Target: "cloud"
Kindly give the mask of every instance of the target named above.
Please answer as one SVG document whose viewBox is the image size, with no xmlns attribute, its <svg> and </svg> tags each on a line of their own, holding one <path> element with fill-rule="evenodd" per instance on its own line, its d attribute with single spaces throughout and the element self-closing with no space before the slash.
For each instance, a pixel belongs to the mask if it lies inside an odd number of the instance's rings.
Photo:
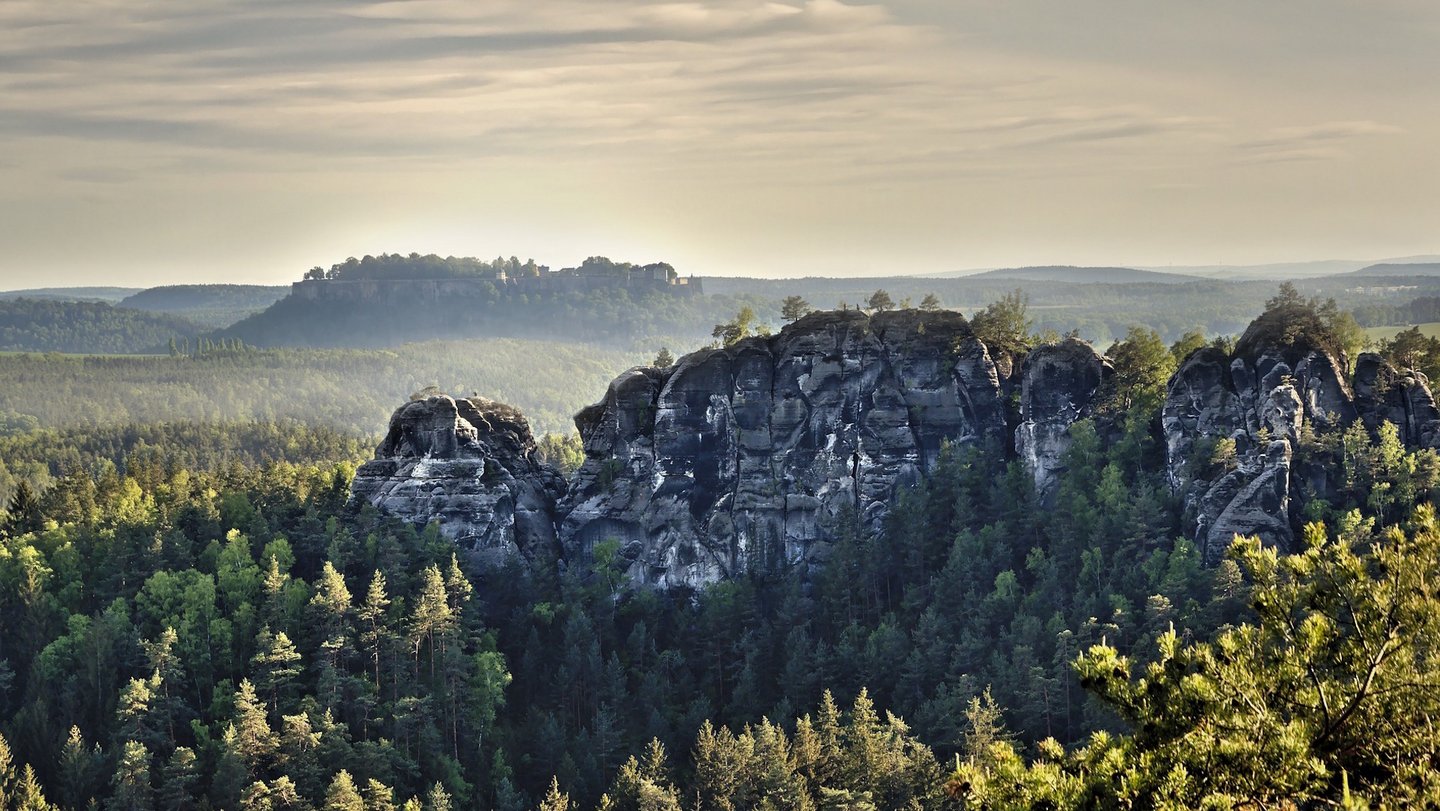
<svg viewBox="0 0 1440 811">
<path fill-rule="evenodd" d="M 1299 126 L 1281 127 L 1270 130 L 1263 137 L 1240 142 L 1236 147 L 1244 153 L 1240 158 L 1243 162 L 1260 163 L 1342 159 L 1350 156 L 1345 144 L 1355 141 L 1402 134 L 1406 131 L 1399 126 L 1368 120 L 1335 121 Z"/>
<path fill-rule="evenodd" d="M 124 248 L 192 238 L 199 256 L 211 247 L 196 234 L 226 233 L 241 211 L 267 233 L 428 233 L 429 222 L 490 219 L 525 232 L 623 233 L 685 246 L 696 256 L 739 250 L 740 237 L 809 256 L 832 237 L 887 257 L 899 241 L 961 248 L 961 221 L 975 240 L 1022 244 L 1046 228 L 1111 245 L 1129 233 L 1107 223 L 1144 222 L 1155 240 L 1194 229 L 1232 227 L 1235 196 L 1310 212 L 1320 199 L 1312 161 L 1333 161 L 1351 174 L 1337 180 L 1396 206 L 1373 215 L 1408 224 L 1437 204 L 1363 185 L 1413 178 L 1410 190 L 1440 183 L 1434 152 L 1421 135 L 1440 129 L 1432 100 L 1440 90 L 1440 6 L 1409 0 L 1301 0 L 1188 2 L 1184 0 L 629 0 L 208 0 L 0 1 L 0 232 L 15 258 L 33 265 L 60 250 L 31 237 L 43 217 L 67 221 L 73 200 L 94 201 L 65 249 L 119 255 Z M 1185 190 L 1184 212 L 1154 205 L 1146 190 Z M 1019 257 L 971 257 L 974 264 L 1014 264 Z M 163 259 L 194 264 L 177 245 Z M 147 237 L 142 214 L 166 224 Z"/>
</svg>

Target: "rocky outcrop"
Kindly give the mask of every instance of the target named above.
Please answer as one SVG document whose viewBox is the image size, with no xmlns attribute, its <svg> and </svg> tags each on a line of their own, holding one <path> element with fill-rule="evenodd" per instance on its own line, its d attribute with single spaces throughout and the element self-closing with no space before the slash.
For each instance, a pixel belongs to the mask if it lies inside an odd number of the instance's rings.
<svg viewBox="0 0 1440 811">
<path fill-rule="evenodd" d="M 560 537 L 565 548 L 582 554 L 601 541 L 618 541 L 633 580 L 665 586 L 699 585 L 743 571 L 809 564 L 820 557 L 843 521 L 852 519 L 871 529 L 879 526 L 898 488 L 914 482 L 936 463 L 943 443 L 990 441 L 1005 446 L 1006 421 L 999 379 L 985 348 L 958 313 L 906 311 L 869 316 L 854 311 L 813 314 L 773 336 L 743 340 L 730 348 L 705 350 L 686 356 L 672 370 L 634 369 L 618 378 L 601 401 L 576 418 L 588 456 L 561 505 Z"/>
<path fill-rule="evenodd" d="M 1254 323 L 1238 343 L 1232 356 L 1216 348 L 1203 348 L 1187 358 L 1170 382 L 1162 416 L 1171 486 L 1183 499 L 1185 527 L 1209 563 L 1218 562 L 1236 534 L 1252 536 L 1289 551 L 1293 545 L 1298 507 L 1311 497 L 1326 497 L 1332 490 L 1333 462 L 1321 454 L 1304 452 L 1322 435 L 1346 429 L 1358 419 L 1373 433 L 1387 420 L 1399 427 L 1401 439 L 1411 447 L 1435 447 L 1440 440 L 1440 414 L 1423 376 L 1398 371 L 1373 353 L 1359 357 L 1352 385 L 1341 358 L 1288 320 L 1269 312 Z"/>
<path fill-rule="evenodd" d="M 482 398 L 469 399 L 433 396 L 408 402 L 393 414 L 387 435 L 377 449 L 375 458 L 360 467 L 353 482 L 351 500 L 371 503 L 387 513 L 417 524 L 437 523 L 441 532 L 480 560 L 490 563 L 534 553 L 547 546 L 553 550 L 556 539 L 554 524 L 555 505 L 565 489 L 562 474 L 539 461 L 528 420 L 515 408 Z"/>
<path fill-rule="evenodd" d="M 1076 421 L 1093 416 L 1093 409 L 1100 404 L 1102 387 L 1113 372 L 1112 366 L 1087 343 L 1071 337 L 1058 344 L 1037 348 L 1025 359 L 1021 371 L 1021 422 L 1016 432 L 1016 452 L 1033 477 L 1037 495 L 1043 504 L 1052 502 L 1071 440 L 1070 429 Z"/>
<path fill-rule="evenodd" d="M 585 561 L 599 543 L 614 543 L 633 583 L 695 587 L 748 571 L 770 572 L 821 563 L 839 533 L 877 531 L 899 492 L 931 471 L 947 443 L 984 443 L 1025 463 L 1042 504 L 1053 503 L 1076 420 L 1097 417 L 1102 441 L 1110 434 L 1102 404 L 1112 396 L 1112 365 L 1087 344 L 1073 339 L 1037 349 L 1002 372 L 962 315 L 908 310 L 870 315 L 854 311 L 815 313 L 775 334 L 692 353 L 671 368 L 636 367 L 616 378 L 601 400 L 575 417 L 587 458 L 566 486 L 559 473 L 538 461 L 528 425 L 518 411 L 484 399 L 425 398 L 397 409 L 385 440 L 355 478 L 352 498 L 417 523 L 438 522 L 441 532 L 483 559 L 500 560 L 548 549 L 569 560 Z M 1315 439 L 1360 421 L 1373 432 L 1389 421 L 1412 448 L 1440 445 L 1440 413 L 1423 376 L 1396 370 L 1374 354 L 1360 357 L 1353 381 L 1311 328 L 1278 311 L 1258 319 L 1232 352 L 1206 347 L 1187 358 L 1170 382 L 1160 419 L 1171 487 L 1183 503 L 1183 527 L 1213 564 L 1237 534 L 1256 535 L 1279 548 L 1292 548 L 1300 504 L 1331 491 L 1334 466 Z"/>
<path fill-rule="evenodd" d="M 1440 414 L 1425 376 L 1409 370 L 1399 370 L 1378 355 L 1366 352 L 1357 361 L 1353 387 L 1358 416 L 1374 432 L 1384 422 L 1393 423 L 1398 429 L 1400 439 L 1409 447 L 1440 448 Z"/>
</svg>

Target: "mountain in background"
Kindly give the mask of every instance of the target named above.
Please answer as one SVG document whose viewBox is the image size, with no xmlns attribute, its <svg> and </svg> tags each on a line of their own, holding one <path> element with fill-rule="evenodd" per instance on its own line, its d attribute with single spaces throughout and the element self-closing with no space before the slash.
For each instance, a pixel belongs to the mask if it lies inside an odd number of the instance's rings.
<svg viewBox="0 0 1440 811">
<path fill-rule="evenodd" d="M 115 287 L 58 287 L 54 288 L 40 288 L 5 291 L 0 291 L 0 300 L 10 300 L 21 298 L 63 301 L 90 301 L 117 302 L 136 293 L 141 292 L 142 288 Z"/>
<path fill-rule="evenodd" d="M 152 313 L 117 307 L 105 302 L 18 298 L 0 301 L 0 351 L 47 352 L 104 354 L 130 354 L 166 351 L 171 340 L 183 341 L 200 334 L 204 329 L 193 321 L 166 313 Z"/>
<path fill-rule="evenodd" d="M 149 312 L 165 313 L 181 316 L 208 328 L 221 329 L 266 309 L 287 295 L 291 289 L 287 286 L 237 285 L 227 284 L 202 284 L 155 287 L 135 293 L 118 302 L 120 307 Z"/>
<path fill-rule="evenodd" d="M 1440 255 L 1416 255 L 1412 256 L 1357 260 L 1338 259 L 1241 265 L 1216 264 L 1212 265 L 1128 265 L 1116 269 L 1235 281 L 1292 280 L 1307 279 L 1353 273 L 1377 265 L 1427 264 L 1440 262 Z M 930 278 L 978 278 L 991 274 L 1011 274 L 1012 278 L 1033 278 L 1014 275 L 1017 271 L 1028 271 L 1045 268 L 1026 268 L 1006 269 L 982 268 L 921 275 Z M 1061 281 L 1084 281 L 1080 279 L 1055 279 Z M 1086 268 L 1086 270 L 1104 270 L 1104 268 Z"/>
<path fill-rule="evenodd" d="M 1440 276 L 1440 261 L 1435 262 L 1403 263 L 1378 263 L 1353 271 L 1352 275 L 1395 277 Z"/>
<path fill-rule="evenodd" d="M 1123 267 L 1036 266 L 999 269 L 965 275 L 964 278 L 977 280 L 1014 279 L 1027 281 L 1108 284 L 1160 283 L 1166 284 L 1187 283 L 1198 281 L 1192 276 Z M 961 274 L 943 274 L 943 276 L 957 276 Z"/>
</svg>

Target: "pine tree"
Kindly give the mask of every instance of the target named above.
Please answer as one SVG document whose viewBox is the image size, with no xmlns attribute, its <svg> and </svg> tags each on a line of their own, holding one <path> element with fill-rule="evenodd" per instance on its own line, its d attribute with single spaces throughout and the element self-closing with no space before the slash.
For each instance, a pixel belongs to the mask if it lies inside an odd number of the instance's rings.
<svg viewBox="0 0 1440 811">
<path fill-rule="evenodd" d="M 103 774 L 103 756 L 97 744 L 93 749 L 88 748 L 78 726 L 72 726 L 60 756 L 60 798 L 64 806 L 71 808 L 83 808 L 94 797 Z"/>
<path fill-rule="evenodd" d="M 0 809 L 6 809 L 10 807 L 10 803 L 13 793 L 16 775 L 12 751 L 3 735 L 0 735 Z"/>
<path fill-rule="evenodd" d="M 436 667 L 437 637 L 443 637 L 454 626 L 455 620 L 445 582 L 437 566 L 430 565 L 422 573 L 420 590 L 416 596 L 410 622 L 410 642 L 417 667 L 422 646 L 429 649 L 429 668 L 432 685 L 435 680 Z"/>
<path fill-rule="evenodd" d="M 570 811 L 570 800 L 569 795 L 561 791 L 557 778 L 553 777 L 550 786 L 537 811 Z"/>
<path fill-rule="evenodd" d="M 349 772 L 342 769 L 336 773 L 325 794 L 323 811 L 366 811 L 364 801 Z"/>
<path fill-rule="evenodd" d="M 21 479 L 16 485 L 6 510 L 8 518 L 3 528 L 11 535 L 20 535 L 40 530 L 44 524 L 38 495 L 27 480 Z"/>
<path fill-rule="evenodd" d="M 431 788 L 427 794 L 424 806 L 425 811 L 452 811 L 452 805 L 451 797 L 441 784 L 437 782 Z"/>
<path fill-rule="evenodd" d="M 339 703 L 342 680 L 341 664 L 350 648 L 348 617 L 351 611 L 352 596 L 342 576 L 331 562 L 327 560 L 317 581 L 314 594 L 310 604 L 318 616 L 322 637 L 321 650 L 322 662 L 319 691 L 325 698 L 325 708 L 334 708 Z"/>
<path fill-rule="evenodd" d="M 288 696 L 293 682 L 301 673 L 301 655 L 284 631 L 272 634 L 267 624 L 262 630 L 256 641 L 257 651 L 251 660 L 252 668 L 256 673 L 257 689 L 268 698 L 270 710 L 275 714 L 281 711 L 281 699 Z"/>
<path fill-rule="evenodd" d="M 108 807 L 117 811 L 146 811 L 153 808 L 153 792 L 150 780 L 150 754 L 144 745 L 136 741 L 128 741 L 124 744 L 112 781 L 112 792 Z"/>
<path fill-rule="evenodd" d="M 260 772 L 261 762 L 274 754 L 278 746 L 278 736 L 270 729 L 264 705 L 259 699 L 250 681 L 246 679 L 241 681 L 234 698 L 234 717 L 233 728 L 236 733 L 231 747 L 241 758 L 252 776 Z"/>
<path fill-rule="evenodd" d="M 364 792 L 366 811 L 395 811 L 394 793 L 391 788 L 371 777 L 367 782 Z"/>
<path fill-rule="evenodd" d="M 381 663 L 383 646 L 390 635 L 388 627 L 388 611 L 391 601 L 387 593 L 385 576 L 377 568 L 367 589 L 365 600 L 357 610 L 357 616 L 364 628 L 362 632 L 361 641 L 369 656 L 375 685 L 378 691 L 381 682 Z"/>
<path fill-rule="evenodd" d="M 783 319 L 788 322 L 795 322 L 813 310 L 810 305 L 803 297 L 796 295 L 784 297 L 781 306 L 781 314 Z"/>
<path fill-rule="evenodd" d="M 196 785 L 199 779 L 197 768 L 197 760 L 193 750 L 187 747 L 178 747 L 167 762 L 162 772 L 162 783 L 159 793 L 159 808 L 163 811 L 185 811 L 197 806 Z"/>
</svg>

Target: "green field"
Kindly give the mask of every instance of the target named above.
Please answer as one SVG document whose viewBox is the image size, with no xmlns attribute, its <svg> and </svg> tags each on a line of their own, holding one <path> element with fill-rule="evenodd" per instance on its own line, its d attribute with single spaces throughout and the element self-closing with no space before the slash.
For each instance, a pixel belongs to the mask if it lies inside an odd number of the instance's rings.
<svg viewBox="0 0 1440 811">
<path fill-rule="evenodd" d="M 1366 328 L 1366 332 L 1369 338 L 1374 341 L 1387 340 L 1393 338 L 1396 334 L 1413 326 L 1418 326 L 1422 334 L 1428 337 L 1440 337 L 1440 322 L 1430 322 L 1416 325 L 1400 326 L 1383 326 Z"/>
</svg>

